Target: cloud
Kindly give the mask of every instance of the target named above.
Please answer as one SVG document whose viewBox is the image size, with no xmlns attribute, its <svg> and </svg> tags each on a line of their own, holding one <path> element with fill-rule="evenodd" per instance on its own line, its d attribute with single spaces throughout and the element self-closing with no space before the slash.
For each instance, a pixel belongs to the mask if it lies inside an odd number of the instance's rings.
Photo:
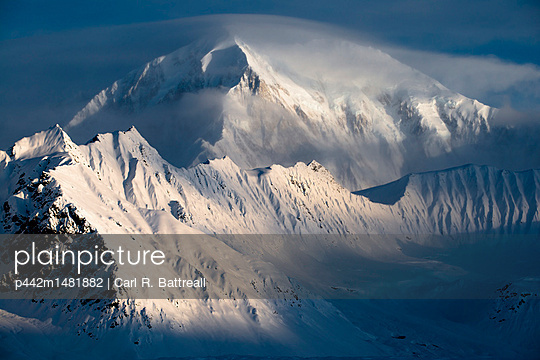
<svg viewBox="0 0 540 360">
<path fill-rule="evenodd" d="M 506 105 L 500 109 L 492 120 L 491 123 L 492 126 L 513 128 L 520 127 L 527 127 L 530 132 L 533 127 L 535 132 L 540 132 L 540 111 L 518 111 L 514 109 L 509 105 Z"/>
<path fill-rule="evenodd" d="M 517 106 L 525 110 L 540 109 L 540 67 L 533 64 L 518 64 L 504 61 L 494 57 L 466 56 L 459 56 L 399 48 L 384 47 L 385 51 L 397 59 L 440 81 L 443 85 L 468 97 L 477 99 L 491 106 L 501 107 L 513 99 L 517 100 Z"/>
</svg>

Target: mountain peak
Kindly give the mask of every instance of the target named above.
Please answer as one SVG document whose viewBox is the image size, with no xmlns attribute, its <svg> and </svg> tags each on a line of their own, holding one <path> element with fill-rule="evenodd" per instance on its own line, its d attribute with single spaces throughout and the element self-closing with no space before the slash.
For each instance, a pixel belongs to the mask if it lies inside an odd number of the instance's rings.
<svg viewBox="0 0 540 360">
<path fill-rule="evenodd" d="M 129 136 L 132 138 L 137 138 L 146 142 L 146 141 L 142 135 L 140 133 L 137 128 L 133 125 L 127 130 L 123 131 L 118 131 L 118 133 L 121 133 Z"/>
<path fill-rule="evenodd" d="M 218 43 L 214 46 L 209 45 L 208 41 L 198 41 L 177 50 L 171 53 L 157 58 L 141 66 L 99 93 L 82 109 L 77 113 L 66 127 L 71 130 L 106 109 L 120 109 L 129 113 L 139 113 L 148 108 L 161 104 L 173 103 L 186 94 L 199 92 L 208 89 L 214 89 L 226 91 L 238 84 L 248 66 L 246 56 L 235 40 L 227 40 Z"/>
<path fill-rule="evenodd" d="M 416 165 L 438 157 L 445 167 L 457 164 L 452 153 L 475 143 L 490 132 L 489 121 L 494 112 L 491 108 L 447 89 L 435 80 L 401 63 L 379 50 L 342 39 L 328 37 L 308 39 L 302 42 L 257 41 L 248 34 L 234 33 L 225 38 L 200 40 L 154 60 L 133 71 L 98 94 L 69 124 L 69 131 L 84 140 L 93 135 L 88 133 L 89 129 L 109 132 L 133 123 L 167 160 L 177 166 L 187 167 L 209 159 L 228 156 L 240 167 L 246 169 L 259 168 L 274 164 L 292 164 L 317 158 L 346 188 L 355 189 L 378 185 L 414 171 L 430 170 L 428 166 L 418 169 Z M 488 162 L 467 153 L 465 162 Z M 110 118 L 118 122 L 113 128 Z"/>
<path fill-rule="evenodd" d="M 72 141 L 68 134 L 57 124 L 48 129 L 37 133 L 31 136 L 23 138 L 15 143 L 10 149 L 9 153 L 13 160 L 22 160 L 46 156 L 58 153 L 64 153 L 69 152 L 77 147 Z"/>
<path fill-rule="evenodd" d="M 234 44 L 224 43 L 217 46 L 201 58 L 201 71 L 209 77 L 214 77 L 218 78 L 220 77 L 229 78 L 227 77 L 237 78 L 241 76 L 248 65 L 247 59 L 245 54 L 239 45 L 235 42 Z"/>
</svg>

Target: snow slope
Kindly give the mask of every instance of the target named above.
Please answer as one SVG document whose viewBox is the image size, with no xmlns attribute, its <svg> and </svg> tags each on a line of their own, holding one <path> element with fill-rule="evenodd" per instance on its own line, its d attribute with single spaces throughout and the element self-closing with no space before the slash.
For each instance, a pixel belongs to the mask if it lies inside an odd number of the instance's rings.
<svg viewBox="0 0 540 360">
<path fill-rule="evenodd" d="M 14 358 L 42 356 L 52 358 L 78 351 L 77 357 L 137 357 L 249 355 L 350 356 L 452 357 L 489 355 L 505 357 L 530 356 L 538 351 L 534 334 L 538 334 L 536 323 L 527 321 L 538 314 L 536 261 L 538 250 L 535 246 L 520 249 L 493 246 L 478 241 L 469 248 L 428 240 L 422 234 L 538 234 L 538 208 L 540 175 L 537 170 L 514 172 L 472 165 L 435 172 L 409 175 L 393 183 L 353 193 L 339 184 L 328 170 L 317 162 L 244 170 L 228 158 L 218 159 L 186 169 L 173 167 L 134 129 L 98 135 L 86 145 L 75 145 L 61 128 L 55 127 L 19 141 L 9 150 L 0 154 L 0 178 L 5 185 L 1 194 L 3 232 L 39 232 L 123 234 L 179 233 L 202 234 L 372 234 L 357 238 L 321 237 L 294 244 L 267 241 L 265 237 L 213 237 L 195 244 L 152 242 L 135 244 L 145 249 L 162 249 L 172 256 L 182 255 L 185 262 L 172 261 L 163 271 L 169 275 L 185 275 L 210 263 L 219 264 L 220 285 L 238 300 L 217 300 L 209 289 L 210 300 L 88 300 L 2 301 L 0 347 Z M 345 293 L 366 291 L 366 297 L 399 298 L 424 285 L 430 290 L 422 295 L 429 299 L 443 297 L 446 291 L 465 289 L 461 284 L 489 272 L 482 298 L 465 303 L 476 310 L 464 315 L 460 300 L 317 300 L 286 295 L 278 299 L 271 293 L 273 284 L 284 284 L 300 293 L 321 292 L 340 299 Z M 381 268 L 397 278 L 384 289 L 374 274 Z M 248 291 L 251 283 L 258 284 L 268 299 L 257 299 Z M 471 251 L 480 253 L 471 259 Z"/>
</svg>

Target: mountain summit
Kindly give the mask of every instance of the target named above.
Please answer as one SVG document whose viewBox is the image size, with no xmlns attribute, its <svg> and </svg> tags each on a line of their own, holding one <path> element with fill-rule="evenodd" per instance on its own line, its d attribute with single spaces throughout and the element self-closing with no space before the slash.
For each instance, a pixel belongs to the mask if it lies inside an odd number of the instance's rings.
<svg viewBox="0 0 540 360">
<path fill-rule="evenodd" d="M 344 186 L 354 190 L 390 181 L 413 171 L 422 171 L 466 163 L 489 163 L 478 146 L 490 133 L 490 122 L 496 110 L 449 90 L 435 80 L 401 63 L 377 49 L 334 37 L 303 38 L 301 42 L 279 42 L 251 38 L 248 34 L 238 31 L 218 40 L 200 40 L 147 63 L 102 91 L 75 116 L 65 129 L 77 139 L 90 138 L 96 131 L 111 131 L 134 124 L 168 161 L 178 166 L 190 166 L 210 159 L 228 156 L 242 168 L 264 167 L 276 163 L 289 166 L 299 161 L 308 162 L 315 159 L 329 169 Z M 487 150 L 489 159 L 497 158 Z M 471 146 L 478 148 L 472 153 Z"/>
</svg>

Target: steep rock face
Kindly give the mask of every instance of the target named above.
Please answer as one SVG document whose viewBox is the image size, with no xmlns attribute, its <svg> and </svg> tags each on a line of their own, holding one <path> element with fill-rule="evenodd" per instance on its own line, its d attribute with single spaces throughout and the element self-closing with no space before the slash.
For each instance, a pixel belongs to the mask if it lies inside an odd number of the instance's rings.
<svg viewBox="0 0 540 360">
<path fill-rule="evenodd" d="M 292 165 L 298 161 L 309 162 L 315 158 L 329 169 L 344 186 L 354 190 L 388 182 L 409 172 L 430 170 L 432 158 L 448 166 L 479 160 L 465 149 L 469 146 L 487 146 L 484 142 L 490 133 L 490 121 L 496 110 L 450 91 L 436 81 L 402 64 L 376 49 L 336 39 L 320 43 L 315 40 L 304 46 L 340 52 L 349 64 L 342 69 L 333 59 L 323 60 L 313 58 L 311 50 L 279 49 L 245 41 L 240 37 L 231 36 L 225 40 L 199 41 L 150 62 L 101 92 L 73 118 L 66 129 L 81 139 L 91 137 L 90 131 L 111 131 L 123 126 L 136 125 L 167 159 L 176 165 L 187 166 L 207 160 L 227 156 L 243 168 L 265 167 L 273 164 Z M 496 162 L 497 156 L 486 155 L 485 163 Z M 169 128 L 168 132 L 156 131 L 156 127 Z"/>
</svg>

